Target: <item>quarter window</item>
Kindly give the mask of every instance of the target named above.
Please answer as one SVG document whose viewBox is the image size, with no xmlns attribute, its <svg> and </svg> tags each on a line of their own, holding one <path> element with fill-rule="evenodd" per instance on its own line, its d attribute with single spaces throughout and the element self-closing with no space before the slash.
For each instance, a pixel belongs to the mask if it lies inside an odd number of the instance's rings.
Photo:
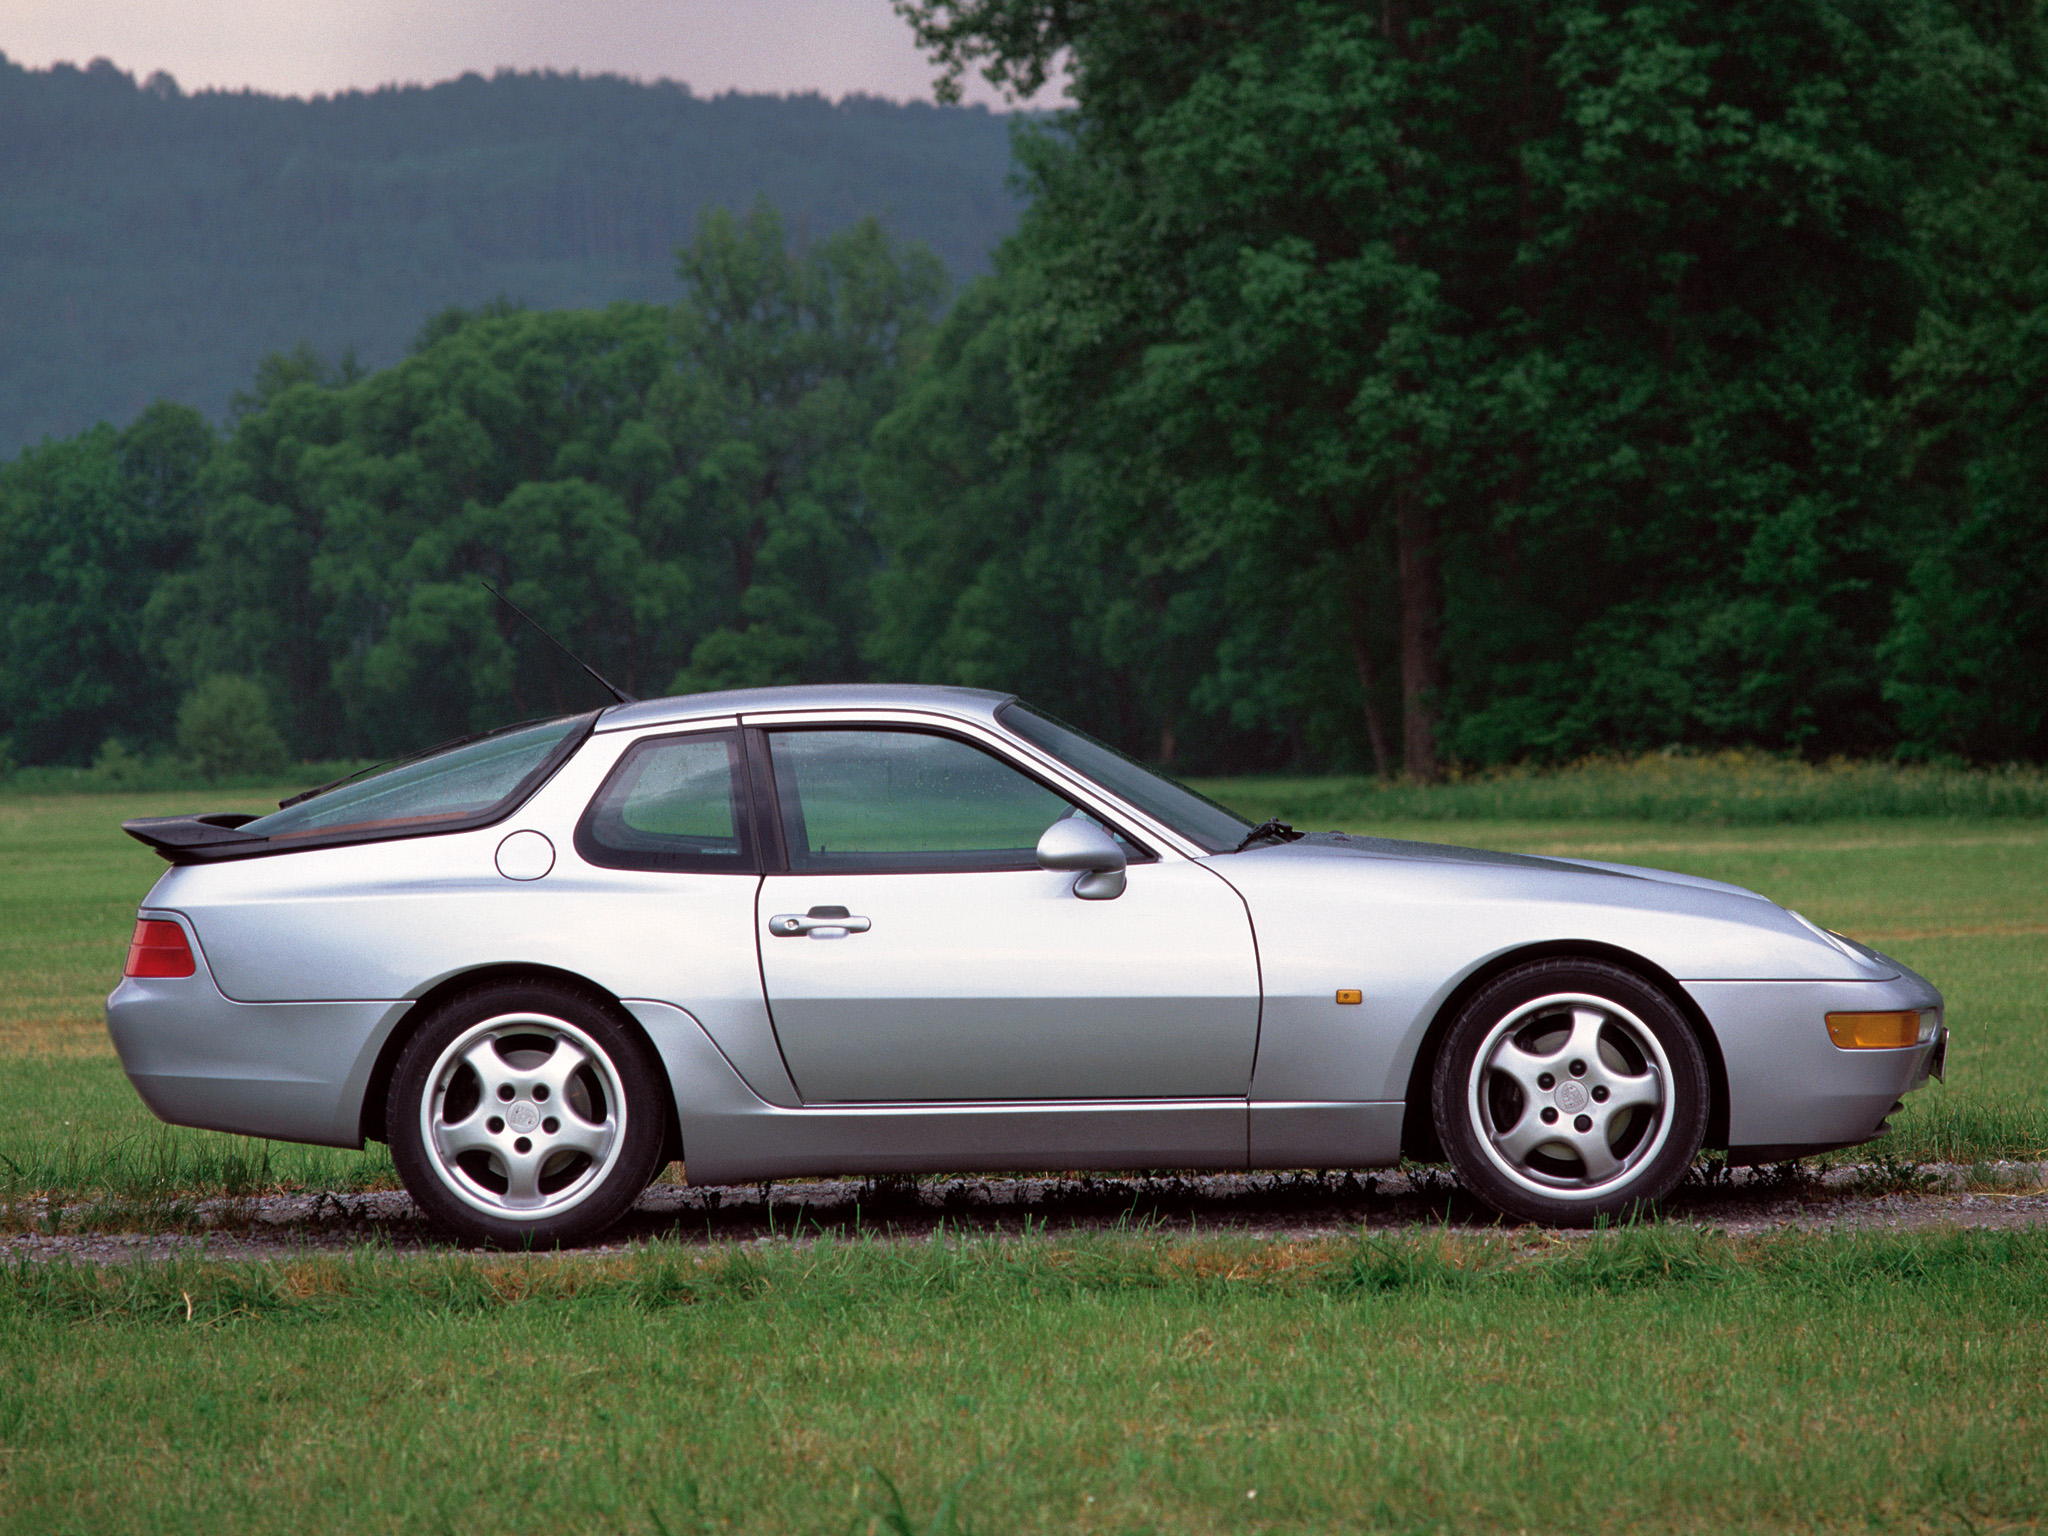
<svg viewBox="0 0 2048 1536">
<path fill-rule="evenodd" d="M 984 751 L 950 737 L 913 731 L 820 729 L 773 731 L 768 735 L 791 870 L 976 870 L 1034 868 L 1037 841 L 1050 824 L 1076 812 L 1071 802 Z"/>
<path fill-rule="evenodd" d="M 630 748 L 588 807 L 576 831 L 576 847 L 585 861 L 605 867 L 745 873 L 756 869 L 742 792 L 741 751 L 736 731 L 699 733 L 645 740 Z"/>
</svg>

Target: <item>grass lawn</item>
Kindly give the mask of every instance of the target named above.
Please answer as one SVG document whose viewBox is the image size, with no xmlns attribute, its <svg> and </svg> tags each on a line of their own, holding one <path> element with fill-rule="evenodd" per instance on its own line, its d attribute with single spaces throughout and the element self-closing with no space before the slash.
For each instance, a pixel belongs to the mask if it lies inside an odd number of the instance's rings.
<svg viewBox="0 0 2048 1536">
<path fill-rule="evenodd" d="M 1267 1244 L 1240 1240 L 780 1245 L 694 1254 L 654 1248 L 623 1259 L 320 1259 L 241 1269 L 187 1262 L 110 1272 L 30 1269 L 0 1276 L 0 1527 L 37 1532 L 156 1531 L 979 1532 L 2007 1530 L 2048 1518 L 2048 1446 L 2034 1430 L 2048 1404 L 2048 1235 L 1792 1236 L 1738 1244 L 1689 1232 L 1638 1230 L 1518 1248 L 1502 1237 Z"/>
</svg>

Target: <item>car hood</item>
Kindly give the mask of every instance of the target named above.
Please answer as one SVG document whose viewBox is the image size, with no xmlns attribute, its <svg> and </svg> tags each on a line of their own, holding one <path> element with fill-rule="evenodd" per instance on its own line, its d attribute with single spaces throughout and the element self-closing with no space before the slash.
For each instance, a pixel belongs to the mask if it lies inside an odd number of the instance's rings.
<svg viewBox="0 0 2048 1536">
<path fill-rule="evenodd" d="M 1610 875 L 1726 893 L 1769 903 L 1769 898 L 1736 884 L 1677 872 L 1597 860 L 1527 855 L 1449 845 L 1331 832 L 1306 833 L 1295 846 L 1333 848 L 1374 857 L 1561 871 L 1590 870 Z"/>
<path fill-rule="evenodd" d="M 1286 844 L 1269 844 L 1209 861 L 1249 902 L 1256 922 L 1308 898 L 1320 915 L 1387 902 L 1411 916 L 1428 910 L 1466 934 L 1494 934 L 1501 945 L 1581 939 L 1634 948 L 1679 977 L 1871 979 L 1898 969 L 1872 951 L 1837 940 L 1767 897 L 1738 885 L 1675 872 L 1590 860 L 1546 857 L 1340 833 L 1312 833 Z M 1356 882 L 1372 866 L 1397 879 Z M 1319 922 L 1305 910 L 1298 921 Z"/>
</svg>

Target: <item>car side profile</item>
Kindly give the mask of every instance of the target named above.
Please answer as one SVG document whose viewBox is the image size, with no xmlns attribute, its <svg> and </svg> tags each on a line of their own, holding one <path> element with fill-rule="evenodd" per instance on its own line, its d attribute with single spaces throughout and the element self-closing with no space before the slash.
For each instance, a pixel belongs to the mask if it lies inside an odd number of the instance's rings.
<svg viewBox="0 0 2048 1536">
<path fill-rule="evenodd" d="M 274 815 L 155 818 L 125 824 L 171 862 L 142 904 L 128 964 L 106 1013 L 125 1071 L 154 1112 L 171 1123 L 348 1148 L 383 1139 L 418 1204 L 466 1240 L 576 1244 L 609 1227 L 671 1160 L 697 1185 L 834 1174 L 1061 1169 L 1364 1168 L 1446 1157 L 1473 1194 L 1513 1219 L 1579 1226 L 1662 1198 L 1707 1146 L 1745 1163 L 1864 1142 L 1946 1056 L 1941 994 L 1907 968 L 1736 886 L 1653 870 L 1256 826 L 1006 694 L 930 687 L 814 686 L 667 698 L 515 727 L 287 801 Z"/>
</svg>

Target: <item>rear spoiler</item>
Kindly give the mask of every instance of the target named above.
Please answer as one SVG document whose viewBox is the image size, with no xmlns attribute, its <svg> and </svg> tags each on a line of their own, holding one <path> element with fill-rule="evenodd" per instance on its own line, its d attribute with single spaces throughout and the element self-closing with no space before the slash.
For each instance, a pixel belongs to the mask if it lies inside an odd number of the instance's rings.
<svg viewBox="0 0 2048 1536">
<path fill-rule="evenodd" d="M 246 847 L 268 841 L 266 837 L 241 833 L 238 828 L 258 818 L 251 814 L 220 813 L 198 816 L 137 818 L 122 822 L 122 829 L 131 836 L 148 845 L 172 863 L 186 862 L 232 846 Z"/>
</svg>

